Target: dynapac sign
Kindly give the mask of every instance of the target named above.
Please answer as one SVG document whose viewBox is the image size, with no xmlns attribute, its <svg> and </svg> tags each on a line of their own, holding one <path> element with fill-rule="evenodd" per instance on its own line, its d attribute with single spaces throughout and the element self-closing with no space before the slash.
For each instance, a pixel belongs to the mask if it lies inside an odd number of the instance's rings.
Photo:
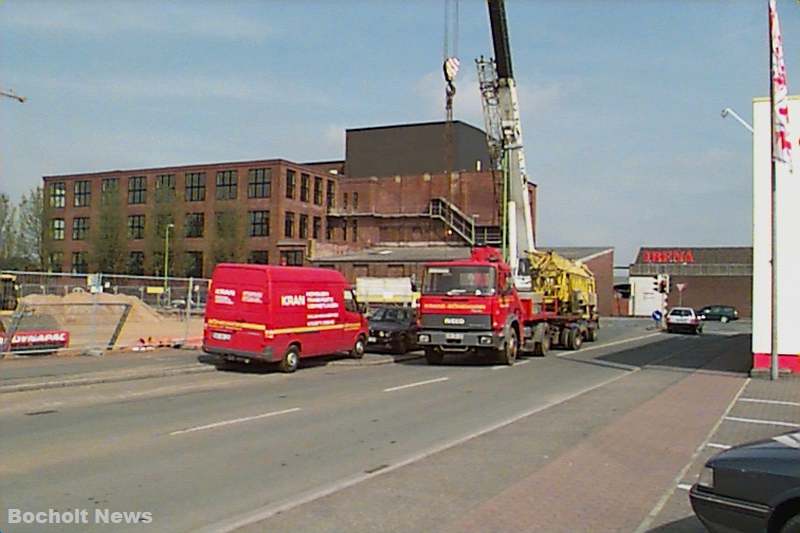
<svg viewBox="0 0 800 533">
<path fill-rule="evenodd" d="M 11 340 L 11 349 L 27 347 L 66 347 L 69 342 L 69 334 L 67 331 L 49 330 L 37 330 L 35 331 L 28 331 L 16 333 Z M 6 339 L 4 334 L 0 334 L 0 345 L 4 344 Z"/>
<path fill-rule="evenodd" d="M 677 249 L 673 250 L 642 250 L 642 263 L 694 263 L 695 259 L 692 250 L 684 250 Z"/>
</svg>

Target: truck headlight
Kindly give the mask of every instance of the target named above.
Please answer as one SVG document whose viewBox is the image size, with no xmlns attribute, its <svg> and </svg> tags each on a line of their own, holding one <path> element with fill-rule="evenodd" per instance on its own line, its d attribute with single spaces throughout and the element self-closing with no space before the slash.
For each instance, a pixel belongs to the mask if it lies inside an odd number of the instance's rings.
<svg viewBox="0 0 800 533">
<path fill-rule="evenodd" d="M 430 336 L 426 334 L 422 334 L 418 335 L 418 341 L 421 343 L 426 343 L 430 342 Z"/>
<path fill-rule="evenodd" d="M 706 489 L 713 490 L 714 486 L 714 471 L 712 467 L 705 466 L 699 477 L 698 482 L 698 486 L 702 487 Z"/>
<path fill-rule="evenodd" d="M 491 345 L 493 341 L 492 337 L 490 336 L 480 336 L 479 341 L 480 345 Z"/>
</svg>

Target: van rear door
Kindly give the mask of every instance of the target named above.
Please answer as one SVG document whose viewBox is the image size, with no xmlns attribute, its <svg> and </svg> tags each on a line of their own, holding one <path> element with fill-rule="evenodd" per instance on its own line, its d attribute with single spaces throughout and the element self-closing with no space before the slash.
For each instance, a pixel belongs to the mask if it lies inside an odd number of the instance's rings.
<svg viewBox="0 0 800 533">
<path fill-rule="evenodd" d="M 265 345 L 264 332 L 266 328 L 269 306 L 268 292 L 269 288 L 267 273 L 264 269 L 245 265 L 220 265 L 215 270 L 212 282 L 212 291 L 207 306 L 207 320 L 210 331 L 208 336 L 214 346 L 242 352 L 261 353 Z"/>
</svg>

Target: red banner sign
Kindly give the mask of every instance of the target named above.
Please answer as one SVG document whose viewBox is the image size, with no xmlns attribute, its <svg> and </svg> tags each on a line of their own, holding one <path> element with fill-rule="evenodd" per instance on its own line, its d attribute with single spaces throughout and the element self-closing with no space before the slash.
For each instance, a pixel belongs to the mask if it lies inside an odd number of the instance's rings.
<svg viewBox="0 0 800 533">
<path fill-rule="evenodd" d="M 694 263 L 695 259 L 692 250 L 686 250 L 676 249 L 672 250 L 642 250 L 642 263 L 656 263 L 660 264 L 669 263 Z"/>
<path fill-rule="evenodd" d="M 18 350 L 44 348 L 62 348 L 68 346 L 69 342 L 69 332 L 61 330 L 28 330 L 15 333 L 11 340 L 11 350 Z M 0 334 L 0 346 L 5 344 L 6 338 L 5 334 Z"/>
</svg>

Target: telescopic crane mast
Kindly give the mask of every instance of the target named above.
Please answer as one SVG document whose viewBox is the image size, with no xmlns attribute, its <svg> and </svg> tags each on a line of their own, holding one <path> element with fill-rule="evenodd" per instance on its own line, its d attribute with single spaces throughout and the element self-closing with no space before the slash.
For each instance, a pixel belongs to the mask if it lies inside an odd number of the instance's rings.
<svg viewBox="0 0 800 533">
<path fill-rule="evenodd" d="M 530 288 L 530 276 L 528 272 L 529 254 L 535 251 L 532 220 L 517 90 L 514 78 L 504 0 L 487 0 L 495 61 L 477 60 L 487 133 L 491 152 L 493 142 L 497 147 L 500 160 L 495 163 L 503 169 L 503 212 L 504 246 L 509 264 L 512 268 L 519 288 L 525 290 Z"/>
</svg>

